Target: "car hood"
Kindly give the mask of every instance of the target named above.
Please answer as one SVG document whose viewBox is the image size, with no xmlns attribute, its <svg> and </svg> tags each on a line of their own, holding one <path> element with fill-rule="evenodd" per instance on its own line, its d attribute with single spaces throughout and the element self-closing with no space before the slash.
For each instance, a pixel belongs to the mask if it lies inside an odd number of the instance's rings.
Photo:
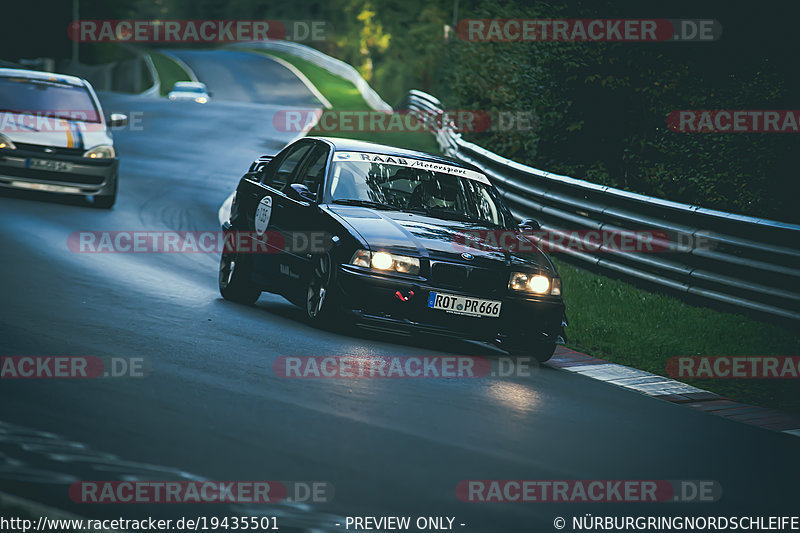
<svg viewBox="0 0 800 533">
<path fill-rule="evenodd" d="M 20 113 L 0 112 L 0 132 L 13 142 L 64 148 L 70 148 L 89 149 L 102 144 L 112 145 L 113 141 L 104 123 L 91 123 L 59 118 L 39 117 Z"/>
<path fill-rule="evenodd" d="M 383 250 L 411 255 L 484 267 L 515 266 L 530 268 L 555 274 L 552 262 L 531 242 L 526 240 L 524 247 L 506 246 L 515 250 L 509 251 L 493 244 L 500 239 L 492 238 L 501 233 L 515 233 L 514 238 L 521 238 L 512 230 L 504 230 L 487 226 L 448 220 L 411 213 L 378 210 L 356 207 L 335 205 L 326 207 L 360 236 L 372 250 Z"/>
</svg>

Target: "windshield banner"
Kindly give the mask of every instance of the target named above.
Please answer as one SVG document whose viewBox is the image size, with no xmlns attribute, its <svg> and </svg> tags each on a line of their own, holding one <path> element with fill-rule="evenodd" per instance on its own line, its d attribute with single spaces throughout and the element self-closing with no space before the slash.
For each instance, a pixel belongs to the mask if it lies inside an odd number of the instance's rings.
<svg viewBox="0 0 800 533">
<path fill-rule="evenodd" d="M 355 162 L 376 163 L 408 167 L 460 176 L 490 185 L 488 178 L 483 174 L 475 171 L 454 166 L 428 161 L 385 154 L 378 154 L 362 152 L 335 152 L 333 162 Z"/>
</svg>

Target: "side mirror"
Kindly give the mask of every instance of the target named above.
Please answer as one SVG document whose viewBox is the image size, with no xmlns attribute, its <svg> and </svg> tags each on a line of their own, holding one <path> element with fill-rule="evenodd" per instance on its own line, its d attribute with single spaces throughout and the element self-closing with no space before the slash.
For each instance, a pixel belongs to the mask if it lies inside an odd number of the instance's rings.
<svg viewBox="0 0 800 533">
<path fill-rule="evenodd" d="M 303 184 L 291 184 L 287 191 L 287 195 L 291 198 L 304 201 L 315 202 L 316 200 L 316 194 L 312 192 Z"/>
<path fill-rule="evenodd" d="M 208 97 L 212 97 L 213 96 L 213 92 L 211 91 L 207 91 L 207 93 L 206 93 Z"/>
<path fill-rule="evenodd" d="M 124 114 L 118 113 L 112 113 L 108 120 L 108 125 L 113 128 L 114 127 L 122 127 L 128 124 L 128 116 Z"/>
<path fill-rule="evenodd" d="M 518 228 L 522 231 L 538 231 L 541 227 L 538 221 L 531 219 L 524 219 L 518 224 Z"/>
</svg>

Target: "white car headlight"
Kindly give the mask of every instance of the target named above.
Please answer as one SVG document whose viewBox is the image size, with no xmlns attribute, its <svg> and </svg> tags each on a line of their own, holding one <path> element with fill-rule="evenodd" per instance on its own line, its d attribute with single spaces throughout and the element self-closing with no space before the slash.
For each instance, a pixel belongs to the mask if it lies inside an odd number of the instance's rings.
<svg viewBox="0 0 800 533">
<path fill-rule="evenodd" d="M 555 278 L 551 279 L 545 275 L 519 272 L 512 272 L 509 281 L 508 288 L 517 291 L 529 292 L 537 294 L 542 294 L 561 295 L 561 282 L 559 278 Z"/>
<path fill-rule="evenodd" d="M 356 251 L 351 259 L 350 264 L 357 266 L 371 268 L 378 270 L 392 270 L 399 273 L 414 275 L 418 275 L 420 270 L 420 263 L 419 258 L 382 252 L 371 252 L 368 250 L 360 249 Z"/>
<path fill-rule="evenodd" d="M 207 103 L 208 99 L 204 96 L 194 98 L 195 102 L 200 103 L 202 104 Z"/>
<path fill-rule="evenodd" d="M 116 155 L 113 146 L 109 145 L 98 145 L 86 151 L 82 156 L 85 157 L 95 159 L 105 159 L 114 158 Z"/>
<path fill-rule="evenodd" d="M 14 150 L 17 148 L 16 147 L 12 141 L 6 136 L 2 134 L 0 134 L 0 149 Z"/>
<path fill-rule="evenodd" d="M 371 263 L 373 268 L 381 270 L 387 270 L 392 269 L 393 265 L 393 260 L 391 254 L 384 252 L 378 252 L 374 254 L 373 253 Z"/>
</svg>

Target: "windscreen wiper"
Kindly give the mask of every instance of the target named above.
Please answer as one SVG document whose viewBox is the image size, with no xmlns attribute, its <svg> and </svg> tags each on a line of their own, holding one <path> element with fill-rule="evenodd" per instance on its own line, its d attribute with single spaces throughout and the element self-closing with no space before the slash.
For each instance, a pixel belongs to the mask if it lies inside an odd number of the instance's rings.
<svg viewBox="0 0 800 533">
<path fill-rule="evenodd" d="M 335 204 L 368 207 L 377 209 L 394 210 L 399 210 L 394 206 L 383 203 L 366 200 L 356 199 L 337 199 L 331 202 Z"/>
<path fill-rule="evenodd" d="M 427 215 L 452 220 L 481 224 L 486 224 L 486 222 L 458 213 L 445 209 L 437 208 L 423 208 L 418 211 Z"/>
</svg>

